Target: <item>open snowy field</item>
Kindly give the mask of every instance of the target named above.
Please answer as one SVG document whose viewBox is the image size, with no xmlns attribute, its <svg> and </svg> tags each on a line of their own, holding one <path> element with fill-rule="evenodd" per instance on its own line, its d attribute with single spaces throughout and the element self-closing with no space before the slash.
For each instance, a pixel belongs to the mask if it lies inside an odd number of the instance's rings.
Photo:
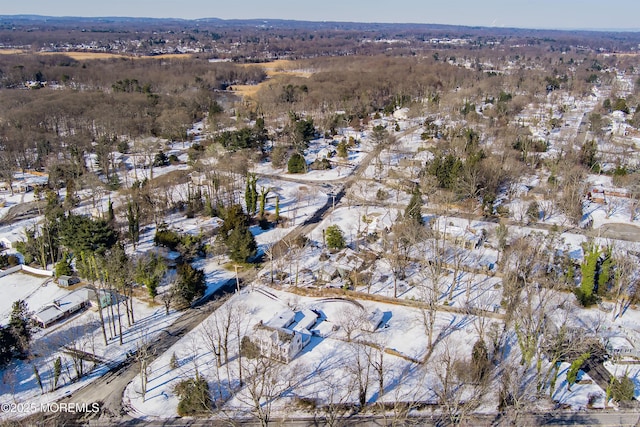
<svg viewBox="0 0 640 427">
<path fill-rule="evenodd" d="M 173 389 L 178 382 L 198 374 L 207 378 L 213 399 L 223 406 L 223 414 L 232 411 L 228 416 L 251 416 L 251 391 L 255 359 L 238 358 L 238 336 L 251 336 L 259 322 L 267 323 L 276 316 L 290 310 L 297 312 L 308 309 L 319 313 L 320 317 L 313 327 L 314 334 L 302 351 L 289 364 L 271 363 L 269 375 L 274 383 L 284 381 L 296 384 L 294 394 L 286 393 L 284 398 L 264 404 L 280 415 L 292 412 L 298 399 L 310 399 L 322 404 L 356 403 L 357 389 L 354 382 L 363 371 L 353 372 L 357 359 L 364 363 L 365 354 L 382 354 L 384 385 L 381 395 L 375 375 L 371 369 L 367 397 L 368 402 L 414 400 L 435 403 L 441 385 L 437 370 L 418 368 L 414 362 L 427 357 L 426 349 L 427 345 L 420 310 L 393 305 L 333 298 L 322 299 L 295 296 L 259 286 L 252 291 L 246 289 L 235 295 L 220 309 L 151 364 L 145 394 L 139 378 L 133 381 L 126 390 L 124 400 L 133 407 L 136 414 L 151 419 L 176 416 L 178 399 Z M 429 357 L 434 360 L 444 357 L 444 353 L 463 359 L 469 356 L 474 341 L 476 318 L 443 312 L 438 314 L 435 329 L 436 351 Z M 237 313 L 230 324 L 229 361 L 217 369 L 212 345 L 215 341 L 216 327 L 222 327 L 226 313 Z M 375 332 L 365 329 L 365 323 L 356 323 L 360 313 L 366 314 L 377 310 L 382 314 L 382 327 Z M 246 387 L 238 387 L 240 363 L 242 367 Z"/>
<path fill-rule="evenodd" d="M 51 302 L 64 291 L 51 282 L 51 277 L 37 276 L 20 272 L 16 272 L 11 274 L 0 277 L 0 294 L 4 296 L 0 302 L 0 324 L 7 323 L 10 315 L 13 302 L 20 300 L 24 300 L 31 311 L 34 311 L 43 306 Z"/>
</svg>

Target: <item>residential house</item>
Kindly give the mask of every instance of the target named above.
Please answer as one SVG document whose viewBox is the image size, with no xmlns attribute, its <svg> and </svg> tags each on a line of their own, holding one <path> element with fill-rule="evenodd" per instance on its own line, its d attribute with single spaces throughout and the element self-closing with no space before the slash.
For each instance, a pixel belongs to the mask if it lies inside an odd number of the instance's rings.
<svg viewBox="0 0 640 427">
<path fill-rule="evenodd" d="M 295 331 L 284 329 L 275 329 L 261 325 L 257 325 L 251 338 L 251 340 L 259 349 L 262 356 L 271 358 L 284 363 L 288 363 L 301 351 L 304 346 L 301 334 Z"/>
<path fill-rule="evenodd" d="M 32 315 L 33 320 L 42 328 L 46 328 L 60 320 L 69 317 L 73 314 L 91 305 L 91 298 L 94 292 L 87 288 L 81 288 L 59 299 L 53 301 L 53 303 L 43 307 Z"/>
<path fill-rule="evenodd" d="M 271 358 L 284 363 L 288 363 L 310 342 L 312 334 L 310 330 L 316 323 L 319 317 L 316 311 L 309 309 L 304 309 L 300 311 L 286 310 L 277 314 L 264 324 L 262 322 L 256 326 L 250 339 L 258 348 L 262 356 Z"/>
</svg>

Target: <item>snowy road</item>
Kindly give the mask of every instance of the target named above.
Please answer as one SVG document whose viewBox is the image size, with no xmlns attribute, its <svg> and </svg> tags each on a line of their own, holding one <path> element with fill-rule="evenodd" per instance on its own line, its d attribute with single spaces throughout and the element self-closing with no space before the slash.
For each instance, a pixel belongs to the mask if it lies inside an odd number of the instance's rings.
<svg viewBox="0 0 640 427">
<path fill-rule="evenodd" d="M 120 426 L 128 420 L 134 420 L 125 411 L 126 403 L 122 401 L 123 392 L 125 388 L 140 371 L 139 362 L 130 360 L 113 369 L 98 379 L 90 383 L 85 387 L 77 391 L 71 396 L 60 401 L 62 402 L 82 404 L 87 403 L 102 402 L 101 410 L 98 415 L 102 421 L 107 419 L 107 425 L 111 422 L 116 422 Z M 232 292 L 235 288 L 235 280 L 231 280 L 214 293 L 209 301 L 195 308 L 186 311 L 170 326 L 164 332 L 157 341 L 151 344 L 149 352 L 152 356 L 152 360 L 161 355 L 187 333 L 203 321 L 226 300 L 221 298 L 225 293 Z"/>
</svg>

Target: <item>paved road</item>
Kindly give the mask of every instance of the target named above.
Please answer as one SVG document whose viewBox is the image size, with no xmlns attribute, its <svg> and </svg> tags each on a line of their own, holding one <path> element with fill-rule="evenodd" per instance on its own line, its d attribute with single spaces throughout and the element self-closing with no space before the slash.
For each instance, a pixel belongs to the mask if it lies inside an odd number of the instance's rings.
<svg viewBox="0 0 640 427">
<path fill-rule="evenodd" d="M 516 419 L 498 414 L 483 414 L 471 415 L 460 421 L 459 425 L 467 427 L 507 427 L 516 426 L 520 427 L 557 426 L 589 427 L 594 426 L 621 426 L 625 427 L 640 426 L 640 414 L 637 410 L 609 411 L 583 411 L 579 412 L 557 411 L 542 413 L 519 414 Z M 126 415 L 115 420 L 104 419 L 85 420 L 41 419 L 37 425 L 51 426 L 56 425 L 86 425 L 98 427 L 105 426 L 169 427 L 188 426 L 196 427 L 217 426 L 230 426 L 257 427 L 261 425 L 256 419 L 208 419 L 176 418 L 171 419 L 153 420 L 134 419 Z M 449 425 L 441 416 L 434 414 L 429 410 L 429 414 L 417 414 L 402 420 L 394 420 L 391 414 L 385 416 L 378 414 L 361 414 L 344 417 L 337 420 L 337 425 L 345 427 L 378 427 L 392 425 L 431 427 Z M 328 425 L 321 417 L 311 417 L 310 416 L 281 419 L 272 419 L 271 425 L 284 427 L 311 427 Z M 12 427 L 18 425 L 31 426 L 37 423 L 30 423 L 11 424 Z"/>
<path fill-rule="evenodd" d="M 86 404 L 101 402 L 101 408 L 98 414 L 99 421 L 105 425 L 119 425 L 126 422 L 133 422 L 134 418 L 129 415 L 122 400 L 124 389 L 139 373 L 140 367 L 139 362 L 133 357 L 114 367 L 103 376 L 93 381 L 86 386 L 74 392 L 72 396 L 62 399 L 61 403 Z M 205 301 L 186 311 L 172 324 L 164 330 L 161 334 L 150 346 L 151 361 L 165 352 L 182 337 L 203 321 L 224 302 L 223 296 L 235 290 L 235 279 L 229 281 Z M 60 423 L 63 414 L 52 414 L 40 425 L 55 425 Z M 42 419 L 42 415 L 37 415 L 25 421 Z M 113 345 L 114 351 L 118 351 L 117 346 Z"/>
</svg>

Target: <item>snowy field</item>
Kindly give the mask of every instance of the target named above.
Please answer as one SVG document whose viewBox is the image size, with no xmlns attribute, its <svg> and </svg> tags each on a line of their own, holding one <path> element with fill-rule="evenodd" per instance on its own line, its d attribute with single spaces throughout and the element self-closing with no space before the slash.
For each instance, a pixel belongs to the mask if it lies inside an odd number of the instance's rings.
<svg viewBox="0 0 640 427">
<path fill-rule="evenodd" d="M 320 314 L 320 320 L 314 326 L 314 335 L 308 345 L 288 364 L 273 363 L 272 369 L 280 381 L 284 378 L 296 384 L 295 392 L 269 404 L 280 416 L 290 412 L 297 397 L 316 400 L 319 404 L 334 403 L 356 403 L 357 395 L 354 385 L 353 358 L 362 357 L 368 352 L 384 349 L 383 355 L 385 387 L 381 396 L 372 371 L 367 402 L 381 401 L 414 400 L 436 403 L 435 391 L 440 387 L 437 373 L 433 370 L 417 368 L 411 360 L 421 360 L 426 357 L 426 340 L 419 310 L 395 305 L 334 299 L 317 299 L 297 296 L 259 287 L 252 292 L 246 289 L 232 297 L 219 311 L 222 315 L 214 314 L 151 364 L 149 380 L 144 399 L 139 378 L 134 380 L 125 391 L 125 403 L 131 404 L 136 414 L 148 419 L 176 417 L 178 400 L 173 390 L 178 381 L 194 376 L 196 371 L 207 379 L 214 399 L 219 395 L 224 406 L 223 412 L 230 411 L 234 414 L 250 415 L 251 405 L 247 390 L 250 385 L 231 396 L 229 388 L 237 387 L 239 371 L 236 331 L 240 330 L 240 336 L 251 335 L 256 323 L 268 321 L 278 314 L 291 309 L 297 311 L 312 309 Z M 459 358 L 467 357 L 475 340 L 474 317 L 442 312 L 438 314 L 435 329 L 436 340 L 441 344 L 431 358 L 443 357 L 442 351 L 447 351 Z M 217 369 L 215 356 L 209 343 L 216 327 L 229 312 L 241 314 L 231 327 L 230 354 L 229 362 Z M 383 327 L 374 333 L 350 325 L 357 313 L 369 313 L 376 309 L 383 313 Z M 242 358 L 245 381 L 251 384 L 252 359 Z M 171 367 L 170 359 L 175 355 L 177 366 Z"/>
<path fill-rule="evenodd" d="M 30 311 L 35 311 L 66 292 L 52 283 L 50 277 L 37 276 L 20 272 L 16 272 L 5 276 L 0 277 L 0 294 L 4 295 L 3 299 L 0 303 L 0 324 L 7 324 L 10 315 L 13 302 L 20 300 L 25 300 Z"/>
</svg>

